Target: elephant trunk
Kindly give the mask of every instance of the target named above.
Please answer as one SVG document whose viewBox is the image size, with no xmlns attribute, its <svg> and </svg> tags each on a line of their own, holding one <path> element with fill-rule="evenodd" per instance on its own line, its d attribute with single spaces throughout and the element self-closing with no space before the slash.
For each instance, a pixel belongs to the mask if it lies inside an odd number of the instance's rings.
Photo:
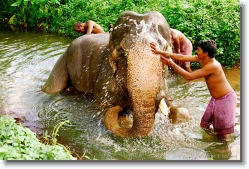
<svg viewBox="0 0 249 169">
<path fill-rule="evenodd" d="M 107 114 L 111 114 L 113 123 L 106 127 L 111 130 L 117 135 L 123 137 L 140 137 L 147 136 L 150 132 L 153 126 L 155 118 L 156 108 L 156 96 L 160 90 L 160 86 L 162 81 L 162 71 L 163 67 L 158 55 L 153 54 L 150 48 L 148 40 L 141 40 L 140 43 L 136 43 L 129 51 L 127 55 L 128 70 L 127 71 L 127 87 L 132 104 L 133 120 L 133 125 L 131 129 L 125 129 L 118 126 L 117 117 L 118 119 L 117 112 L 122 110 L 121 109 L 114 111 L 108 111 Z M 115 118 L 113 118 L 115 113 L 116 112 Z M 107 119 L 104 120 L 107 121 Z"/>
<path fill-rule="evenodd" d="M 130 131 L 129 130 L 129 135 L 136 136 L 147 136 L 150 132 L 153 126 L 155 118 L 156 108 L 156 96 L 160 89 L 160 85 L 162 80 L 162 64 L 157 55 L 153 54 L 149 46 L 149 43 L 143 44 L 137 43 L 129 52 L 128 59 L 127 86 L 132 101 L 133 111 L 133 125 Z"/>
<path fill-rule="evenodd" d="M 130 131 L 129 132 L 130 137 L 140 137 L 147 136 L 150 132 L 154 123 L 155 117 L 155 113 L 156 109 L 155 108 L 155 99 L 145 100 L 143 100 L 148 98 L 146 97 L 142 97 L 142 98 L 133 103 L 133 125 Z"/>
</svg>

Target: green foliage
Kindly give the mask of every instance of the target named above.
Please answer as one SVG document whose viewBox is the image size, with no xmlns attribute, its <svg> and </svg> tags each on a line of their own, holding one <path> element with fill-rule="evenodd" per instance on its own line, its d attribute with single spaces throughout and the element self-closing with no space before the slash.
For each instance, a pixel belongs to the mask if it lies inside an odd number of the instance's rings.
<svg viewBox="0 0 249 169">
<path fill-rule="evenodd" d="M 230 67 L 240 60 L 240 1 L 236 0 L 195 0 L 197 1 L 186 0 L 183 4 L 182 0 L 170 0 L 164 2 L 165 8 L 161 11 L 166 18 L 170 25 L 170 26 L 183 32 L 191 41 L 196 50 L 199 40 L 212 39 L 216 41 L 218 50 L 216 55 L 216 59 L 223 65 Z"/>
<path fill-rule="evenodd" d="M 240 60 L 240 0 L 234 0 L 160 0 L 91 0 L 17 0 L 10 6 L 8 12 L 12 12 L 12 16 L 16 14 L 16 24 L 22 25 L 22 24 L 26 23 L 31 27 L 38 26 L 42 26 L 45 31 L 58 33 L 58 34 L 75 37 L 80 36 L 80 34 L 73 31 L 73 23 L 79 21 L 84 22 L 88 20 L 93 20 L 102 26 L 107 33 L 110 24 L 114 24 L 120 14 L 125 11 L 131 10 L 141 14 L 150 11 L 158 11 L 162 13 L 172 28 L 178 29 L 186 35 L 191 40 L 195 51 L 199 40 L 208 39 L 216 40 L 218 47 L 216 59 L 223 65 L 230 67 Z M 199 67 L 199 64 L 193 63 L 190 65 Z"/>
<path fill-rule="evenodd" d="M 18 0 L 12 4 L 11 3 L 11 7 L 15 7 L 15 11 L 14 12 L 16 15 L 16 22 L 10 23 L 13 24 L 23 25 L 27 24 L 32 27 L 38 26 L 38 27 L 42 26 L 45 31 L 48 31 L 49 27 L 52 23 L 54 19 L 54 18 L 59 17 L 62 15 L 62 11 L 60 8 L 60 1 L 58 0 Z"/>
<path fill-rule="evenodd" d="M 0 116 L 0 121 L 0 160 L 76 160 L 76 158 L 72 157 L 72 156 L 69 151 L 65 150 L 63 146 L 56 144 L 53 145 L 43 144 L 38 140 L 34 132 L 31 131 L 31 130 L 15 123 L 15 120 L 10 118 Z"/>
<path fill-rule="evenodd" d="M 8 20 L 13 14 L 15 9 L 13 8 L 15 7 L 11 7 L 11 4 L 17 0 L 7 0 L 9 1 L 5 0 L 0 0 L 0 19 L 3 23 L 7 17 Z"/>
<path fill-rule="evenodd" d="M 96 157 L 90 158 L 90 157 L 86 155 L 86 151 L 85 151 L 82 156 L 81 158 L 83 158 L 89 160 L 99 160 L 95 158 Z"/>
<path fill-rule="evenodd" d="M 67 123 L 70 123 L 70 121 L 66 120 L 67 121 L 63 121 L 57 124 L 54 128 L 52 132 L 51 137 L 47 132 L 46 130 L 42 140 L 43 143 L 51 145 L 60 145 L 65 148 L 66 151 L 67 149 L 67 148 L 57 142 L 57 136 L 59 136 L 58 132 L 61 126 Z"/>
</svg>

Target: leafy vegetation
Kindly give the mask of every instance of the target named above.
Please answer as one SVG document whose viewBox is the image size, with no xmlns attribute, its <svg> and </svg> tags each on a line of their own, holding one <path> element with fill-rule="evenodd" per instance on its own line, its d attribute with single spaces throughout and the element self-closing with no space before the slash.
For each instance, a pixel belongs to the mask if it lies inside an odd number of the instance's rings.
<svg viewBox="0 0 249 169">
<path fill-rule="evenodd" d="M 110 24 L 114 24 L 119 15 L 125 11 L 131 10 L 141 14 L 150 11 L 159 11 L 164 15 L 171 27 L 181 31 L 192 41 L 195 50 L 199 40 L 208 39 L 216 40 L 218 47 L 216 59 L 229 68 L 237 63 L 240 59 L 240 0 L 234 0 L 157 0 L 87 0 L 12 0 L 8 1 L 4 0 L 0 0 L 0 18 L 10 17 L 9 24 L 13 24 L 32 29 L 35 28 L 38 30 L 49 32 L 55 32 L 62 35 L 76 37 L 80 35 L 73 31 L 73 23 L 77 21 L 82 21 L 93 20 L 102 26 L 107 33 Z M 200 66 L 196 65 L 192 62 L 192 66 Z"/>
<path fill-rule="evenodd" d="M 172 9 L 165 8 L 161 11 L 164 15 L 169 23 L 171 27 L 175 28 L 183 32 L 191 41 L 194 47 L 197 48 L 198 40 L 208 39 L 212 39 L 216 41 L 218 49 L 216 56 L 216 58 L 222 65 L 226 65 L 228 69 L 229 68 L 234 65 L 240 60 L 240 4 L 238 0 L 197 0 L 195 1 L 187 0 L 183 3 L 177 0 L 175 1 L 171 1 L 175 3 L 172 3 L 166 0 L 164 5 Z"/>
<path fill-rule="evenodd" d="M 76 160 L 76 158 L 71 155 L 69 151 L 62 146 L 57 144 L 55 139 L 53 139 L 53 143 L 52 145 L 48 144 L 44 144 L 40 142 L 40 141 L 36 136 L 34 132 L 33 132 L 29 129 L 15 123 L 15 120 L 11 118 L 0 116 L 0 134 L 1 132 L 0 139 L 0 160 Z"/>
</svg>

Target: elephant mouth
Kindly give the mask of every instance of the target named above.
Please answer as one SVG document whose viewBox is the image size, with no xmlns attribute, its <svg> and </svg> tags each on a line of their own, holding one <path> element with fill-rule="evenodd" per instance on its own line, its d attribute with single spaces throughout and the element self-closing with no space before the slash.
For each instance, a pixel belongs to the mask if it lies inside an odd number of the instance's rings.
<svg viewBox="0 0 249 169">
<path fill-rule="evenodd" d="M 125 113 L 127 114 L 119 115 L 118 122 L 120 126 L 121 127 L 125 129 L 131 129 L 133 125 L 133 117 L 132 112 L 128 111 L 130 112 Z"/>
</svg>

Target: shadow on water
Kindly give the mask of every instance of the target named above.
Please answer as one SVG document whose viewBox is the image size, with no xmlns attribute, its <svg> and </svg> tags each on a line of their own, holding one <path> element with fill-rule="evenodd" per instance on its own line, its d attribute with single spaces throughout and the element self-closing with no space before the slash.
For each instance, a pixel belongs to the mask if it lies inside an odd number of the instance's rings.
<svg viewBox="0 0 249 169">
<path fill-rule="evenodd" d="M 240 160 L 240 69 L 225 70 L 227 78 L 237 93 L 238 100 L 235 131 L 233 135 L 234 139 L 231 143 L 227 144 L 220 141 L 215 136 L 211 136 L 204 133 L 199 126 L 199 123 L 210 97 L 205 82 L 201 79 L 189 83 L 178 75 L 170 76 L 168 80 L 170 91 L 177 104 L 188 108 L 194 119 L 187 123 L 179 125 L 172 125 L 167 117 L 158 111 L 156 115 L 155 123 L 151 133 L 146 137 L 138 139 L 125 139 L 114 136 L 111 132 L 106 130 L 103 124 L 102 111 L 97 107 L 93 107 L 91 98 L 79 94 L 65 93 L 55 95 L 51 95 L 41 92 L 41 87 L 47 79 L 56 61 L 65 51 L 73 39 L 52 34 L 48 34 L 33 32 L 24 32 L 0 31 L 0 95 L 1 102 L 0 107 L 2 114 L 7 114 L 21 121 L 24 126 L 28 127 L 39 135 L 42 135 L 45 130 L 51 131 L 55 125 L 62 121 L 69 120 L 72 124 L 66 124 L 60 127 L 58 141 L 63 144 L 70 147 L 70 150 L 77 152 L 80 156 L 86 151 L 86 154 L 92 158 L 94 157 L 100 160 L 175 160 Z"/>
</svg>

